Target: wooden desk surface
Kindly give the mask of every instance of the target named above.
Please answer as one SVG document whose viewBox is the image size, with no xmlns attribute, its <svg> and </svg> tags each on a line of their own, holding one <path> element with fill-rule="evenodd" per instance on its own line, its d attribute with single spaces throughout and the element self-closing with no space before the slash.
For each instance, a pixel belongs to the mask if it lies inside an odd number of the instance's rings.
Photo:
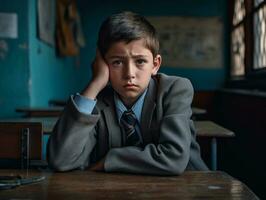
<svg viewBox="0 0 266 200">
<path fill-rule="evenodd" d="M 20 107 L 22 108 L 17 108 L 16 111 L 17 112 L 25 113 L 25 117 L 53 117 L 59 116 L 63 109 L 63 107 Z"/>
<path fill-rule="evenodd" d="M 190 108 L 192 109 L 193 116 L 194 115 L 202 115 L 207 113 L 207 110 L 201 108 L 195 107 Z"/>
<path fill-rule="evenodd" d="M 30 118 L 22 118 L 0 119 L 0 122 L 41 122 L 43 126 L 43 132 L 46 134 L 50 134 L 52 132 L 53 128 L 56 123 L 58 119 L 58 117 L 34 117 Z"/>
<path fill-rule="evenodd" d="M 195 128 L 196 130 L 197 136 L 206 137 L 233 137 L 235 136 L 234 132 L 223 127 L 211 121 L 194 121 Z"/>
<path fill-rule="evenodd" d="M 99 199 L 109 200 L 146 199 L 163 199 L 167 200 L 176 199 L 180 199 L 184 200 L 189 199 L 217 199 L 221 200 L 236 199 L 258 199 L 256 196 L 246 185 L 223 172 L 215 171 L 217 172 L 186 172 L 180 176 L 148 176 L 104 173 L 85 171 L 72 171 L 74 172 L 60 173 L 50 173 L 30 172 L 29 175 L 45 175 L 47 179 L 42 182 L 30 185 L 24 185 L 14 189 L 6 190 L 2 190 L 0 193 L 0 200 L 15 199 L 45 199 L 58 200 L 62 199 L 66 200 L 71 199 Z M 10 175 L 11 171 L 14 175 L 19 174 L 23 174 L 19 171 L 0 170 L 0 175 Z"/>
</svg>

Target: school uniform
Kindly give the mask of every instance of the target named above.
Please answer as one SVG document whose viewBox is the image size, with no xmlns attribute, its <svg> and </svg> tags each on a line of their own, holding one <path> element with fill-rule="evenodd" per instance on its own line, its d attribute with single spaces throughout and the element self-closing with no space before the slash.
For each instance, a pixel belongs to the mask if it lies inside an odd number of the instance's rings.
<svg viewBox="0 0 266 200">
<path fill-rule="evenodd" d="M 195 130 L 191 117 L 192 113 L 191 108 L 191 104 L 193 97 L 193 88 L 189 80 L 184 78 L 162 74 L 157 74 L 151 79 L 144 97 L 139 125 L 139 131 L 141 135 L 142 146 L 125 146 L 125 140 L 124 133 L 120 125 L 117 110 L 117 105 L 114 97 L 115 93 L 109 85 L 103 89 L 97 97 L 97 101 L 96 105 L 91 113 L 87 114 L 81 111 L 74 101 L 73 97 L 70 98 L 61 116 L 56 125 L 48 143 L 48 163 L 55 169 L 61 171 L 65 171 L 79 168 L 83 169 L 100 160 L 105 157 L 104 167 L 106 172 L 121 172 L 143 174 L 168 175 L 179 175 L 185 170 L 208 170 L 200 155 L 200 149 L 198 144 L 195 139 Z"/>
</svg>

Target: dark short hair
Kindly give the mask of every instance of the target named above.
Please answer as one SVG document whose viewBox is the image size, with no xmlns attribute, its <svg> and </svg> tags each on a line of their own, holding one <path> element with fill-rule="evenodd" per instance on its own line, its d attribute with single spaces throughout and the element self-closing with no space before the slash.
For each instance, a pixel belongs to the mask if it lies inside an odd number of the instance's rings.
<svg viewBox="0 0 266 200">
<path fill-rule="evenodd" d="M 104 57 L 112 44 L 116 42 L 123 41 L 128 43 L 134 40 L 144 39 L 146 44 L 145 44 L 148 49 L 152 52 L 153 56 L 157 55 L 159 51 L 159 42 L 155 28 L 142 16 L 138 14 L 132 12 L 123 12 L 109 16 L 102 24 L 99 31 L 97 45 L 99 50 Z"/>
</svg>

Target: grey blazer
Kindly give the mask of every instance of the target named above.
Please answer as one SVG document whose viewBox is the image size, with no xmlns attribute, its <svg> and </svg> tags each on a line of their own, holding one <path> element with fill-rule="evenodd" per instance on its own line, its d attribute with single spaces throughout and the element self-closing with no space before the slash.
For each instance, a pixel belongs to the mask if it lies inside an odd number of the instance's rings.
<svg viewBox="0 0 266 200">
<path fill-rule="evenodd" d="M 193 97 L 193 88 L 189 80 L 184 78 L 173 76 L 169 76 L 162 74 L 158 74 L 152 78 L 149 84 L 142 111 L 141 118 L 141 130 L 144 146 L 143 148 L 132 146 L 124 146 L 124 138 L 117 119 L 113 96 L 113 91 L 111 87 L 106 87 L 97 97 L 97 103 L 92 113 L 88 115 L 79 112 L 71 97 L 66 106 L 54 129 L 53 133 L 49 139 L 47 151 L 49 165 L 56 170 L 61 171 L 65 171 L 80 168 L 85 168 L 105 157 L 104 167 L 106 172 L 121 172 L 143 174 L 168 175 L 179 175 L 185 170 L 208 170 L 205 164 L 201 159 L 199 146 L 195 139 L 195 130 L 191 118 L 191 104 Z"/>
</svg>

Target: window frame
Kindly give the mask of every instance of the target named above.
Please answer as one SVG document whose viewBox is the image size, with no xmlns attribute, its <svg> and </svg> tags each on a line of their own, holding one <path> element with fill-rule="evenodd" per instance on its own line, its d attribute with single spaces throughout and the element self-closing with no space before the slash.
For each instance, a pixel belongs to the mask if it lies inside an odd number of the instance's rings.
<svg viewBox="0 0 266 200">
<path fill-rule="evenodd" d="M 227 86 L 235 88 L 252 89 L 266 90 L 266 68 L 255 69 L 253 66 L 254 42 L 254 35 L 253 18 L 255 14 L 261 7 L 266 6 L 266 1 L 261 2 L 255 9 L 254 4 L 254 0 L 244 0 L 244 2 L 246 13 L 242 20 L 235 25 L 233 25 L 234 8 L 236 0 L 231 1 L 229 0 L 229 22 L 230 30 L 229 28 L 230 48 L 230 61 L 232 57 L 231 51 L 232 35 L 233 31 L 242 24 L 244 25 L 244 42 L 245 46 L 244 61 L 245 72 L 243 76 L 235 76 L 231 75 L 232 63 L 230 64 L 229 77 L 227 82 Z"/>
</svg>

